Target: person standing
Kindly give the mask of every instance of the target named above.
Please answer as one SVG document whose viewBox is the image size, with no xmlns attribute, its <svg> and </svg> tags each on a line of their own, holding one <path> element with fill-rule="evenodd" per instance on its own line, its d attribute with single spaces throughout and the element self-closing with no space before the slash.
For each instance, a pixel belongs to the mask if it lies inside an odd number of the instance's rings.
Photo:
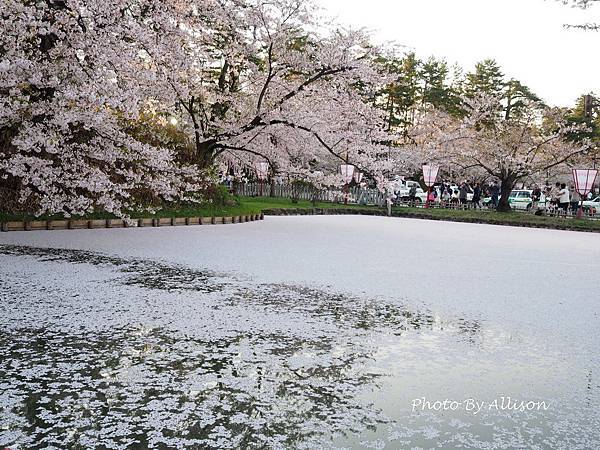
<svg viewBox="0 0 600 450">
<path fill-rule="evenodd" d="M 428 206 L 432 206 L 435 202 L 437 197 L 437 192 L 435 188 L 433 188 L 428 192 L 427 199 Z"/>
<path fill-rule="evenodd" d="M 444 205 L 447 205 L 450 201 L 452 195 L 451 191 L 451 187 L 448 185 L 443 185 L 442 188 L 442 200 Z"/>
<path fill-rule="evenodd" d="M 571 186 L 571 199 L 570 197 L 571 210 L 573 215 L 577 214 L 580 204 L 581 200 L 581 196 L 573 186 Z"/>
<path fill-rule="evenodd" d="M 467 203 L 468 193 L 471 193 L 471 190 L 469 186 L 466 181 L 463 181 L 463 182 L 460 187 L 459 194 L 459 198 L 461 205 L 466 205 Z"/>
<path fill-rule="evenodd" d="M 226 185 L 229 192 L 232 193 L 233 191 L 233 182 L 234 178 L 231 174 L 227 174 L 226 178 L 225 179 L 225 185 Z"/>
<path fill-rule="evenodd" d="M 560 184 L 560 189 L 558 193 L 558 204 L 559 208 L 563 210 L 564 213 L 567 213 L 570 202 L 570 195 L 565 183 L 561 183 L 563 184 Z"/>
<path fill-rule="evenodd" d="M 481 208 L 481 202 L 480 204 L 481 198 L 481 188 L 479 183 L 475 183 L 475 185 L 473 191 L 473 197 L 472 201 L 474 208 Z"/>
<path fill-rule="evenodd" d="M 490 189 L 491 202 L 495 208 L 498 206 L 499 200 L 500 189 L 498 183 L 494 181 Z"/>
<path fill-rule="evenodd" d="M 544 205 L 544 209 L 548 209 L 551 196 L 551 186 L 548 184 L 546 184 L 543 189 Z"/>
<path fill-rule="evenodd" d="M 542 192 L 538 185 L 535 185 L 533 190 L 532 193 L 532 201 L 531 212 L 535 213 L 538 209 L 538 206 L 541 199 Z"/>
<path fill-rule="evenodd" d="M 561 186 L 559 182 L 556 182 L 555 187 L 552 189 L 551 194 L 551 203 L 555 209 L 559 207 L 559 201 Z"/>
<path fill-rule="evenodd" d="M 451 203 L 455 205 L 458 205 L 459 203 L 459 190 L 457 189 L 455 189 L 452 194 L 451 199 Z"/>
<path fill-rule="evenodd" d="M 413 206 L 414 206 L 416 202 L 417 186 L 416 184 L 412 184 L 410 189 L 409 192 L 409 201 L 412 207 Z"/>
</svg>

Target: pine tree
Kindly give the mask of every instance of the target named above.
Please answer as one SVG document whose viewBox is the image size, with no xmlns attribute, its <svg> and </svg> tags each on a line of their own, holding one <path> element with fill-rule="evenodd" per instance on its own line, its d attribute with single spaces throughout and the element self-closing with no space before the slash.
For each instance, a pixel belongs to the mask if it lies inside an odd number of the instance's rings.
<svg viewBox="0 0 600 450">
<path fill-rule="evenodd" d="M 532 92 L 530 88 L 524 85 L 518 80 L 511 78 L 505 85 L 504 94 L 505 108 L 504 106 L 505 117 L 506 121 L 512 118 L 521 116 L 525 108 L 533 102 L 541 104 L 541 99 L 536 94 Z"/>
<path fill-rule="evenodd" d="M 600 145 L 600 98 L 593 93 L 580 96 L 577 100 L 575 105 L 568 116 L 568 120 L 575 124 L 585 124 L 588 130 L 569 134 L 569 139 L 574 142 L 581 142 L 586 139 L 591 139 L 596 145 Z M 586 97 L 589 97 L 588 106 L 586 109 Z"/>
<path fill-rule="evenodd" d="M 477 63 L 474 72 L 467 73 L 465 82 L 463 86 L 464 92 L 467 97 L 472 98 L 481 94 L 486 94 L 500 97 L 506 85 L 504 81 L 504 76 L 498 63 L 492 59 L 486 59 Z"/>
<path fill-rule="evenodd" d="M 422 84 L 421 95 L 421 104 L 429 104 L 438 109 L 440 109 L 454 116 L 460 115 L 460 102 L 459 93 L 451 83 L 450 74 L 450 70 L 447 63 L 443 60 L 439 60 L 431 56 L 427 61 L 422 64 L 419 77 Z"/>
</svg>

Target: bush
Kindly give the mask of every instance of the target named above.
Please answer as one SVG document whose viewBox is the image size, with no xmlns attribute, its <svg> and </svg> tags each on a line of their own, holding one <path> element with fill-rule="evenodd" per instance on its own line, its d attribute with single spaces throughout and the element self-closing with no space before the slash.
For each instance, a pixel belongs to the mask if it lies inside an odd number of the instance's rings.
<svg viewBox="0 0 600 450">
<path fill-rule="evenodd" d="M 230 194 L 226 186 L 217 184 L 209 185 L 206 190 L 202 193 L 203 199 L 203 203 L 210 203 L 216 206 L 236 206 L 240 203 Z"/>
<path fill-rule="evenodd" d="M 299 199 L 299 192 L 303 190 L 309 190 L 314 193 L 316 188 L 313 184 L 307 181 L 301 180 L 294 180 L 291 184 L 292 188 L 292 192 L 291 199 L 292 203 L 298 203 Z"/>
</svg>

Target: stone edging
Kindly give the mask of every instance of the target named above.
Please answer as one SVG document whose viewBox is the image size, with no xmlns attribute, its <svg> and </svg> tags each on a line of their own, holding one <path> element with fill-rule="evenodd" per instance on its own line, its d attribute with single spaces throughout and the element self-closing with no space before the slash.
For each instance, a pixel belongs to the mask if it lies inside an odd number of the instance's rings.
<svg viewBox="0 0 600 450">
<path fill-rule="evenodd" d="M 121 219 L 77 220 L 58 220 L 36 221 L 10 221 L 0 222 L 0 231 L 6 231 L 60 230 L 73 229 L 127 228 L 147 227 L 180 226 L 222 224 L 240 223 L 264 219 L 264 215 L 262 214 L 216 217 L 192 217 L 170 218 L 144 218 L 127 220 Z"/>
<path fill-rule="evenodd" d="M 394 211 L 391 216 L 404 218 L 469 223 L 473 223 L 504 226 L 510 226 L 530 228 L 552 229 L 559 230 L 600 233 L 600 229 L 589 229 L 573 227 L 566 225 L 558 225 L 514 222 L 509 220 L 488 221 L 476 218 L 446 217 L 439 217 L 418 213 L 405 213 Z M 387 216 L 384 210 L 378 210 L 354 208 L 350 209 L 338 208 L 322 208 L 304 209 L 284 208 L 264 209 L 262 214 L 276 216 L 299 215 L 359 215 L 382 216 Z"/>
</svg>

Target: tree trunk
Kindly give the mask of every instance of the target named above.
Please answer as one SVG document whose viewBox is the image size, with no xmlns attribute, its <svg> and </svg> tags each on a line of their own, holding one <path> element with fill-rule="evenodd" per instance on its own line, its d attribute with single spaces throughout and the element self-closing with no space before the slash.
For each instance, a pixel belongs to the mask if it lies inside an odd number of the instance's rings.
<svg viewBox="0 0 600 450">
<path fill-rule="evenodd" d="M 269 196 L 271 197 L 275 197 L 276 175 L 277 177 L 278 172 L 277 170 L 278 168 L 275 162 L 270 165 L 271 171 L 271 176 L 270 189 Z"/>
<path fill-rule="evenodd" d="M 517 180 L 512 177 L 508 177 L 505 179 L 501 179 L 501 184 L 500 197 L 498 205 L 496 209 L 499 212 L 511 212 L 511 207 L 508 199 L 513 188 Z"/>
<path fill-rule="evenodd" d="M 207 168 L 211 166 L 214 162 L 215 150 L 215 140 L 209 140 L 205 141 L 196 143 L 197 161 L 198 165 L 202 168 Z"/>
</svg>

